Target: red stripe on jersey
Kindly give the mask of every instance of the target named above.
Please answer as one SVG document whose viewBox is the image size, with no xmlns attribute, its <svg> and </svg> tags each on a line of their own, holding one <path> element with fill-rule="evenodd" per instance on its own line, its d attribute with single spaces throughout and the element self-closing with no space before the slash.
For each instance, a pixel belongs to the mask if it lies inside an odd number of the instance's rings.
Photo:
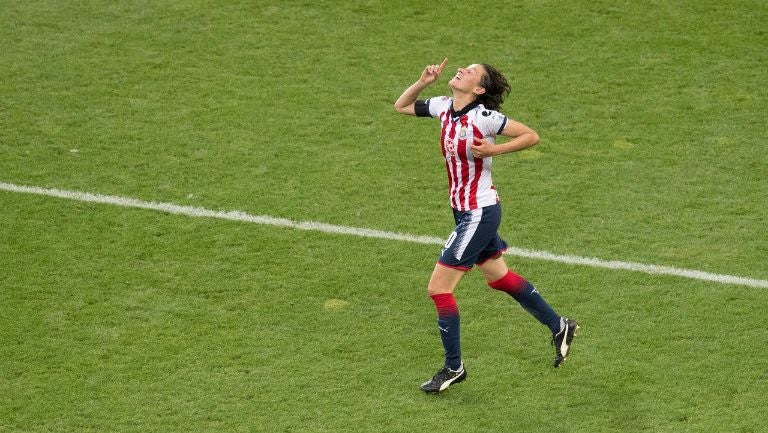
<svg viewBox="0 0 768 433">
<path fill-rule="evenodd" d="M 440 114 L 441 127 L 441 135 L 440 137 L 441 151 L 442 152 L 444 159 L 446 155 L 445 144 L 444 146 L 448 119 L 447 121 L 448 116 L 447 112 L 444 112 Z"/>
<path fill-rule="evenodd" d="M 457 149 L 458 161 L 459 167 L 456 167 L 461 174 L 460 185 L 456 195 L 456 200 L 459 204 L 459 210 L 464 211 L 469 210 L 469 207 L 466 202 L 465 197 L 470 175 L 469 170 L 468 156 L 467 153 L 469 150 L 466 137 L 467 130 L 469 126 L 467 120 L 467 115 L 460 117 L 460 131 L 463 131 L 458 142 Z"/>
<path fill-rule="evenodd" d="M 474 166 L 474 176 L 471 183 L 470 190 L 470 209 L 474 209 L 478 207 L 477 200 L 477 193 L 482 172 L 483 168 L 483 158 L 474 158 L 473 162 Z M 481 132 L 477 128 L 473 128 L 473 138 L 482 139 L 483 137 Z"/>
<path fill-rule="evenodd" d="M 448 160 L 446 157 L 447 153 L 445 142 L 447 129 L 448 129 L 448 120 L 449 116 L 448 112 L 444 112 L 440 114 L 441 128 L 440 142 L 441 152 L 445 161 L 446 172 L 448 175 L 448 189 L 451 191 L 452 182 Z M 450 198 L 450 192 L 449 193 Z M 450 204 L 453 205 L 453 203 Z"/>
<path fill-rule="evenodd" d="M 457 169 L 460 164 L 456 157 L 456 143 L 455 139 L 456 135 L 456 123 L 450 119 L 450 114 L 446 112 L 446 118 L 447 122 L 446 126 L 447 132 L 447 136 L 444 144 L 446 156 L 446 164 L 449 176 L 451 207 L 459 209 L 461 204 L 457 201 L 455 196 L 456 190 L 460 181 L 458 171 Z"/>
</svg>

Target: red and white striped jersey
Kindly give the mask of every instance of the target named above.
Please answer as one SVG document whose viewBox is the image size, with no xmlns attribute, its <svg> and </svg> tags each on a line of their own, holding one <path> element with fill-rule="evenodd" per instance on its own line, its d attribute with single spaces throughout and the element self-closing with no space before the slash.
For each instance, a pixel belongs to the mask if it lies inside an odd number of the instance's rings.
<svg viewBox="0 0 768 433">
<path fill-rule="evenodd" d="M 498 111 L 487 109 L 480 103 L 473 103 L 458 112 L 453 111 L 452 98 L 441 96 L 422 101 L 417 101 L 415 105 L 416 115 L 423 117 L 427 116 L 440 119 L 441 125 L 440 140 L 448 177 L 450 202 L 453 208 L 460 211 L 468 211 L 498 203 L 498 196 L 493 185 L 491 174 L 492 157 L 474 158 L 470 147 L 475 138 L 484 138 L 491 143 L 495 142 L 495 137 L 506 127 L 507 117 Z"/>
</svg>

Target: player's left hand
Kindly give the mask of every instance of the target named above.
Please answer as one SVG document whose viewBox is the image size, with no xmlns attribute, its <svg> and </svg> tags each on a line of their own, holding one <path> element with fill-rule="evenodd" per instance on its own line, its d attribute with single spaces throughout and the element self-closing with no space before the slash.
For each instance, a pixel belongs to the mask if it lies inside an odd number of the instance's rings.
<svg viewBox="0 0 768 433">
<path fill-rule="evenodd" d="M 492 156 L 495 154 L 496 146 L 485 139 L 480 139 L 474 138 L 474 144 L 471 145 L 471 150 L 475 158 L 483 158 Z"/>
</svg>

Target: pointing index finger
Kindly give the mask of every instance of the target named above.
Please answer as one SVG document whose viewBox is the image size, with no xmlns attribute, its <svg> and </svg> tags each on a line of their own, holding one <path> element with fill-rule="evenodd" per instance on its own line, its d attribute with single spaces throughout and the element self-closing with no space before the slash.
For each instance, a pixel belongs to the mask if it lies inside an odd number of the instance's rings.
<svg viewBox="0 0 768 433">
<path fill-rule="evenodd" d="M 448 58 L 444 58 L 444 59 L 440 65 L 439 64 L 438 71 L 441 72 L 447 64 Z"/>
</svg>

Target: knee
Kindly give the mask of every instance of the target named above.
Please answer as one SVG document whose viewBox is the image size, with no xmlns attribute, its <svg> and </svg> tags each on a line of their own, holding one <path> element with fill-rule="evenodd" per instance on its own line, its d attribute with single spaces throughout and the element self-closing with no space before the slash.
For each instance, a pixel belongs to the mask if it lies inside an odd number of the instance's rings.
<svg viewBox="0 0 768 433">
<path fill-rule="evenodd" d="M 434 269 L 429 281 L 427 288 L 427 292 L 429 296 L 447 293 L 453 293 L 454 289 L 464 274 L 464 271 L 450 268 L 437 264 Z"/>
<path fill-rule="evenodd" d="M 429 282 L 426 289 L 428 296 L 432 297 L 432 296 L 436 295 L 449 293 L 453 293 L 456 284 L 454 284 L 452 280 L 441 278 L 436 278 L 432 277 Z"/>
<path fill-rule="evenodd" d="M 430 282 L 427 287 L 426 291 L 428 296 L 432 297 L 436 295 L 448 293 L 452 293 L 454 289 Z"/>
</svg>

